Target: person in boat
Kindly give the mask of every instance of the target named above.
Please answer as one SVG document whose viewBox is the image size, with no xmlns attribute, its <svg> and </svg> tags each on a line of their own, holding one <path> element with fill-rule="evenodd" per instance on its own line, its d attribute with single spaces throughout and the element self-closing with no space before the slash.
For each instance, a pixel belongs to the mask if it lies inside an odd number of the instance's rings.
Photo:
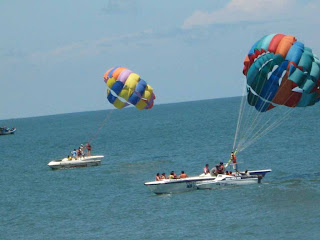
<svg viewBox="0 0 320 240">
<path fill-rule="evenodd" d="M 168 178 L 171 179 L 176 179 L 177 177 L 175 173 L 173 172 L 175 171 L 171 171 L 171 172 Z"/>
<path fill-rule="evenodd" d="M 67 160 L 72 160 L 72 158 L 69 154 L 67 158 L 69 159 Z"/>
<path fill-rule="evenodd" d="M 233 164 L 233 169 L 236 170 L 234 171 L 238 173 L 237 156 L 236 158 L 236 155 L 233 153 L 235 152 L 231 152 L 230 160 L 231 160 Z"/>
<path fill-rule="evenodd" d="M 216 165 L 216 169 L 215 170 L 216 174 L 223 174 L 224 172 L 223 164 L 221 161 L 220 164 Z"/>
<path fill-rule="evenodd" d="M 235 176 L 232 172 L 231 170 L 229 173 L 230 176 Z"/>
<path fill-rule="evenodd" d="M 225 175 L 229 175 L 229 171 L 227 171 L 226 170 Z"/>
<path fill-rule="evenodd" d="M 188 177 L 186 173 L 183 171 L 181 171 L 181 173 L 179 177 L 180 178 L 187 178 Z"/>
<path fill-rule="evenodd" d="M 215 168 L 214 167 L 211 171 L 211 175 L 217 176 L 219 174 L 220 170 L 220 169 L 219 165 L 216 165 Z"/>
<path fill-rule="evenodd" d="M 87 150 L 87 156 L 91 156 L 91 148 L 92 148 L 90 144 L 91 143 L 87 143 L 85 146 L 85 147 Z"/>
<path fill-rule="evenodd" d="M 76 159 L 77 155 L 77 153 L 76 149 L 75 149 L 71 152 L 72 158 Z"/>
<path fill-rule="evenodd" d="M 82 157 L 84 157 L 84 146 L 82 143 L 79 148 L 80 152 Z"/>
<path fill-rule="evenodd" d="M 208 165 L 207 163 L 203 169 L 203 172 L 205 175 L 209 173 L 210 173 L 209 167 L 209 163 Z"/>
<path fill-rule="evenodd" d="M 79 158 L 83 155 L 82 154 L 80 147 L 77 149 L 77 158 Z"/>
<path fill-rule="evenodd" d="M 162 173 L 161 178 L 161 180 L 166 179 L 166 177 L 165 173 Z"/>
<path fill-rule="evenodd" d="M 223 162 L 220 162 L 219 169 L 219 174 L 224 174 L 224 167 Z"/>
<path fill-rule="evenodd" d="M 157 173 L 155 179 L 156 181 L 160 181 L 161 180 L 160 173 Z"/>
</svg>

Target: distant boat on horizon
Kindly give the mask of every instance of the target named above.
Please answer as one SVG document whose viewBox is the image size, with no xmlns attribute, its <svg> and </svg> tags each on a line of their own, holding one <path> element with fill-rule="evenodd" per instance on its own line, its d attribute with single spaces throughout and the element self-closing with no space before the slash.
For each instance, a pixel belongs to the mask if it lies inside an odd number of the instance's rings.
<svg viewBox="0 0 320 240">
<path fill-rule="evenodd" d="M 4 126 L 5 127 L 0 127 L 0 135 L 5 135 L 14 134 L 16 130 L 16 128 L 11 128 Z"/>
</svg>

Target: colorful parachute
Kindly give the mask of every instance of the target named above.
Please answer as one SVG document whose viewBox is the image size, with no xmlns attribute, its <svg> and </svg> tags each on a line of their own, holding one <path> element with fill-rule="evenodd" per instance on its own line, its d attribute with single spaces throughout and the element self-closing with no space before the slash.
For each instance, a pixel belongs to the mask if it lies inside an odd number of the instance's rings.
<svg viewBox="0 0 320 240">
<path fill-rule="evenodd" d="M 134 105 L 134 106 L 140 110 L 145 109 L 149 109 L 153 107 L 155 96 L 153 92 L 153 88 L 144 81 L 139 75 L 124 67 L 116 67 L 108 70 L 104 75 L 104 81 L 107 86 L 107 97 L 108 101 L 116 107 L 120 109 L 130 104 Z"/>
<path fill-rule="evenodd" d="M 319 87 L 320 81 L 320 62 L 317 56 L 313 54 L 311 49 L 306 47 L 293 36 L 280 34 L 273 34 L 264 36 L 253 45 L 245 59 L 243 73 L 247 77 L 248 103 L 256 108 L 260 112 L 268 111 L 277 105 L 284 105 L 290 107 L 304 107 L 312 105 L 319 101 L 320 93 Z"/>
</svg>

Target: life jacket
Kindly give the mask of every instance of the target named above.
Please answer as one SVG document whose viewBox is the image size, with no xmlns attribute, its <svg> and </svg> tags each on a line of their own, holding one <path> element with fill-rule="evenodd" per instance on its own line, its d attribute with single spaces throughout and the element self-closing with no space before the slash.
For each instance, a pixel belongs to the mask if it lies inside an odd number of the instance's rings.
<svg viewBox="0 0 320 240">
<path fill-rule="evenodd" d="M 170 179 L 174 179 L 175 177 L 175 176 L 170 174 L 168 178 Z"/>
<path fill-rule="evenodd" d="M 234 154 L 231 158 L 231 159 L 233 163 L 237 163 L 237 160 L 236 162 L 237 158 Z"/>
</svg>

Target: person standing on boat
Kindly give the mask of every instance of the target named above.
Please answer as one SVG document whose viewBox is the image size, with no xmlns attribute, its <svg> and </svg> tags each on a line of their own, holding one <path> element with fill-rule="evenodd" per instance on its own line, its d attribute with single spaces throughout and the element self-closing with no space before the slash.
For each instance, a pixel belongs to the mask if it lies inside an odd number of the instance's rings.
<svg viewBox="0 0 320 240">
<path fill-rule="evenodd" d="M 236 155 L 233 153 L 235 152 L 231 152 L 230 162 L 231 160 L 233 164 L 233 168 L 238 174 L 237 156 L 236 158 Z"/>
<path fill-rule="evenodd" d="M 209 163 L 208 165 L 207 163 L 203 169 L 203 172 L 205 175 L 210 173 L 209 167 Z"/>
<path fill-rule="evenodd" d="M 76 159 L 77 153 L 76 149 L 74 149 L 71 153 L 73 158 Z"/>
<path fill-rule="evenodd" d="M 92 148 L 90 144 L 91 143 L 87 143 L 85 146 L 85 147 L 87 150 L 87 156 L 91 156 L 91 148 Z"/>
<path fill-rule="evenodd" d="M 76 151 L 77 151 L 77 158 L 80 158 L 82 154 L 80 146 Z"/>
<path fill-rule="evenodd" d="M 79 148 L 81 156 L 84 157 L 84 147 L 82 143 Z"/>
</svg>

